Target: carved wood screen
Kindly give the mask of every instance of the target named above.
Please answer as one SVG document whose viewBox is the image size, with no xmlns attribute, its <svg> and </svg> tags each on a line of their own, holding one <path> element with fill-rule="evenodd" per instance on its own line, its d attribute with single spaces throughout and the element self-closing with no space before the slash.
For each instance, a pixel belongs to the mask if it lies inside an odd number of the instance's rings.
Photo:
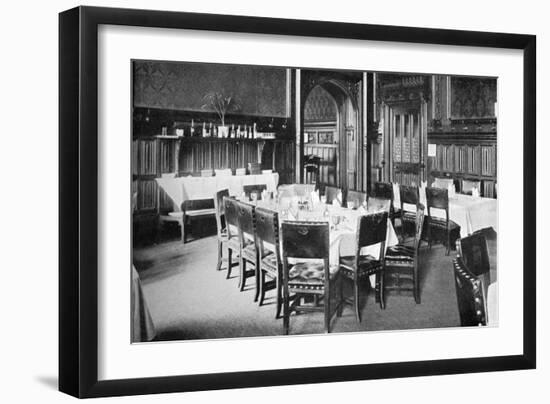
<svg viewBox="0 0 550 404">
<path fill-rule="evenodd" d="M 426 135 L 426 118 L 425 120 L 426 107 L 425 103 L 420 103 L 415 106 L 409 105 L 404 106 L 396 105 L 391 106 L 386 104 L 383 108 L 384 122 L 384 132 L 387 136 L 386 144 L 390 147 L 388 151 L 390 164 L 388 168 L 390 181 L 405 185 L 419 185 L 424 179 L 424 146 Z"/>
<path fill-rule="evenodd" d="M 380 117 L 383 123 L 382 128 L 384 136 L 384 147 L 383 154 L 386 163 L 381 180 L 394 182 L 405 185 L 420 185 L 426 178 L 425 161 L 427 145 L 427 106 L 428 78 L 424 76 L 417 76 L 388 74 L 380 76 L 379 87 L 379 102 L 381 106 Z"/>
</svg>

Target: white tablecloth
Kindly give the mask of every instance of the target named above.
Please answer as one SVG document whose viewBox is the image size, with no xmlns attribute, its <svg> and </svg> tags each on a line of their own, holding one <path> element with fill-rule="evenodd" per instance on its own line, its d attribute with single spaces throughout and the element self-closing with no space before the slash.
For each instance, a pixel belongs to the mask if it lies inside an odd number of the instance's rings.
<svg viewBox="0 0 550 404">
<path fill-rule="evenodd" d="M 340 256 L 351 256 L 355 255 L 356 247 L 356 241 L 357 221 L 360 216 L 369 213 L 361 209 L 359 210 L 354 210 L 342 207 L 327 205 L 329 216 L 327 219 L 323 214 L 324 210 L 324 205 L 318 205 L 314 211 L 297 211 L 297 218 L 293 216 L 287 217 L 280 216 L 280 220 L 321 220 L 328 221 L 331 225 L 330 236 L 330 244 L 329 259 L 330 265 L 338 265 Z M 396 245 L 399 241 L 391 222 L 388 218 L 387 225 L 386 248 Z M 380 250 L 380 244 L 364 247 L 360 252 L 364 255 L 370 255 L 378 259 Z M 275 206 L 267 202 L 258 202 L 258 206 L 262 206 L 271 209 L 280 210 L 280 207 Z M 333 229 L 332 216 L 339 216 L 345 219 L 337 225 Z"/>
<path fill-rule="evenodd" d="M 231 176 L 195 177 L 159 178 L 156 179 L 158 185 L 164 190 L 174 203 L 174 210 L 179 211 L 182 203 L 186 200 L 214 198 L 216 192 L 223 189 L 229 189 L 230 195 L 235 196 L 240 195 L 243 191 L 243 185 L 267 184 L 267 191 L 276 191 L 279 179 L 278 173 L 272 173 L 270 174 Z"/>
<path fill-rule="evenodd" d="M 460 194 L 449 196 L 449 218 L 461 226 L 461 238 L 481 229 L 491 227 L 498 232 L 497 199 L 490 198 L 476 197 Z M 399 185 L 394 184 L 394 206 L 400 209 Z M 420 187 L 420 202 L 426 207 L 426 200 L 425 187 Z M 445 210 L 432 209 L 432 214 L 437 217 L 445 218 Z M 404 208 L 407 210 L 414 210 L 414 206 L 409 206 L 405 203 Z"/>
</svg>

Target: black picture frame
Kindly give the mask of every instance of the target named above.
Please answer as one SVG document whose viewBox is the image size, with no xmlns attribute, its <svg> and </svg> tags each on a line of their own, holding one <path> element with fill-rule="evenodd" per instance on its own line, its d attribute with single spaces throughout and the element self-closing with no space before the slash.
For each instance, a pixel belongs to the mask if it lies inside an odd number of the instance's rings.
<svg viewBox="0 0 550 404">
<path fill-rule="evenodd" d="M 536 367 L 536 142 L 536 36 L 527 35 L 312 21 L 144 10 L 78 7 L 59 14 L 59 267 L 59 390 L 77 397 L 96 397 L 314 383 L 525 369 Z M 523 51 L 523 170 L 524 174 L 523 209 L 523 351 L 521 355 L 342 366 L 243 372 L 99 381 L 97 376 L 98 366 L 98 201 L 98 28 L 99 24 L 302 36 L 429 44 L 518 49 Z"/>
</svg>

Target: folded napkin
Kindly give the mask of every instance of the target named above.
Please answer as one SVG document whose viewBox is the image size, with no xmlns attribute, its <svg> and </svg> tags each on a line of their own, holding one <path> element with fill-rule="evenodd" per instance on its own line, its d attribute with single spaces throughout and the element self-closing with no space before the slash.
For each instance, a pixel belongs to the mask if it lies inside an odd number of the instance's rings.
<svg viewBox="0 0 550 404">
<path fill-rule="evenodd" d="M 262 174 L 272 174 L 272 169 L 265 169 L 267 170 L 262 170 Z"/>
</svg>

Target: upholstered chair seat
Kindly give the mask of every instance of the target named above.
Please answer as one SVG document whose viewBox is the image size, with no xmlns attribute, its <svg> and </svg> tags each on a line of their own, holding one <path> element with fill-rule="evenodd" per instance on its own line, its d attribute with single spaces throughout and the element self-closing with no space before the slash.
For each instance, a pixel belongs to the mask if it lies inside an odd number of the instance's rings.
<svg viewBox="0 0 550 404">
<path fill-rule="evenodd" d="M 324 264 L 320 261 L 314 261 L 310 262 L 300 262 L 291 266 L 289 270 L 289 287 L 292 288 L 324 287 L 325 277 Z M 338 266 L 329 266 L 329 276 L 332 281 L 338 272 Z"/>
<path fill-rule="evenodd" d="M 374 257 L 370 255 L 361 255 L 359 258 L 358 277 L 361 278 L 374 274 L 382 269 L 382 264 L 379 260 Z M 344 256 L 340 258 L 340 266 L 343 271 L 343 275 L 351 279 L 355 278 L 354 277 L 355 267 L 355 256 Z"/>
</svg>

